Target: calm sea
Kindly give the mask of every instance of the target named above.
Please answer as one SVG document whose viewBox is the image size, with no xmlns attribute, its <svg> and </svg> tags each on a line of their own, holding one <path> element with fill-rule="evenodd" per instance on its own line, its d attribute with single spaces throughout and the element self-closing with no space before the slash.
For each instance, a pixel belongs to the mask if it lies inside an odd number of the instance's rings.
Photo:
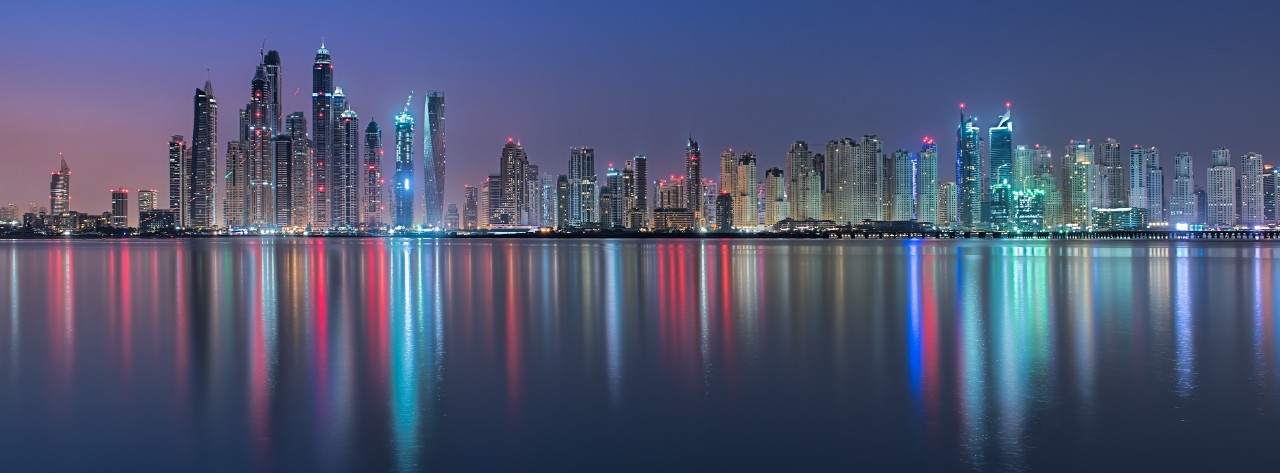
<svg viewBox="0 0 1280 473">
<path fill-rule="evenodd" d="M 1038 241 L 240 239 L 0 241 L 0 471 L 854 471 L 1272 471 L 1280 461 L 1280 245 L 1250 242 Z"/>
</svg>

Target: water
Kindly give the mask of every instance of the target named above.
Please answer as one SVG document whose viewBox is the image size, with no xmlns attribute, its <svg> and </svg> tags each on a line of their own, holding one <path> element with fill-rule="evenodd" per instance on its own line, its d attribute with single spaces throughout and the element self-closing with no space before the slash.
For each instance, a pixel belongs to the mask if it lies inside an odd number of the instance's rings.
<svg viewBox="0 0 1280 473">
<path fill-rule="evenodd" d="M 1265 470 L 1280 459 L 1280 328 L 1277 324 L 1280 246 L 1252 242 L 553 240 L 214 239 L 151 241 L 0 241 L 0 471 L 203 471 L 764 470 Z"/>
</svg>

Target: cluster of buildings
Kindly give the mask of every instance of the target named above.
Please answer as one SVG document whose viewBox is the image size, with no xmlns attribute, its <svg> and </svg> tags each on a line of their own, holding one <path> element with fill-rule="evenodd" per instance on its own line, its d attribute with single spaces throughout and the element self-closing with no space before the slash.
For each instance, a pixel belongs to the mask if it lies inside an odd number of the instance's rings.
<svg viewBox="0 0 1280 473">
<path fill-rule="evenodd" d="M 638 155 L 597 172 L 594 148 L 571 147 L 564 173 L 547 172 L 532 162 L 519 141 L 509 138 L 501 150 L 497 171 L 476 185 L 464 185 L 464 203 L 444 206 L 445 164 L 444 95 L 427 93 L 421 135 L 423 164 L 417 167 L 412 91 L 402 111 L 393 117 L 393 163 L 385 163 L 382 128 L 373 120 L 363 125 L 341 87 L 335 86 L 331 54 L 322 44 L 312 66 L 311 112 L 282 113 L 280 55 L 275 51 L 261 52 L 234 137 L 219 153 L 218 104 L 210 80 L 195 91 L 191 139 L 176 134 L 168 141 L 168 206 L 160 206 L 156 190 L 138 190 L 137 222 L 129 220 L 129 190 L 111 190 L 111 211 L 98 216 L 71 210 L 70 169 L 64 159 L 50 181 L 50 207 L 32 206 L 20 216 L 16 205 L 0 206 L 0 222 L 62 232 L 101 228 L 177 229 L 214 232 L 381 232 L 412 229 L 487 230 L 644 230 L 795 231 L 851 225 L 888 228 L 989 230 L 1019 232 L 1143 229 L 1258 228 L 1280 222 L 1276 201 L 1280 170 L 1265 164 L 1257 152 L 1234 157 L 1226 147 L 1212 150 L 1203 188 L 1196 185 L 1191 154 L 1175 155 L 1172 176 L 1166 176 L 1156 146 L 1122 146 L 1117 140 L 1070 140 L 1055 159 L 1049 146 L 1016 144 L 1010 107 L 986 129 L 962 107 L 956 132 L 955 181 L 940 181 L 938 144 L 927 136 L 917 150 L 887 150 L 877 135 L 830 140 L 815 150 L 805 141 L 794 141 L 784 157 L 785 167 L 761 170 L 755 152 L 726 149 L 710 167 L 718 169 L 718 182 L 708 175 L 699 143 L 690 137 L 684 149 L 684 174 L 650 180 L 647 157 Z M 425 216 L 414 215 L 417 195 L 423 199 Z"/>
<path fill-rule="evenodd" d="M 276 50 L 263 52 L 250 84 L 247 104 L 238 110 L 239 126 L 234 139 L 225 141 L 222 177 L 217 174 L 219 156 L 218 103 L 209 80 L 194 95 L 194 127 L 189 141 L 177 134 L 168 141 L 169 211 L 174 227 L 198 231 L 256 232 L 377 232 L 420 225 L 443 228 L 443 185 L 445 177 L 444 95 L 435 91 L 426 95 L 421 182 L 416 177 L 415 119 L 411 111 L 413 92 L 403 110 L 394 117 L 394 170 L 390 184 L 385 177 L 382 127 L 372 119 L 362 126 L 360 117 L 341 87 L 335 85 L 332 55 L 322 43 L 312 63 L 311 113 L 295 112 L 285 115 L 281 103 L 282 80 L 280 55 Z M 422 220 L 414 218 L 415 195 L 423 196 L 426 214 Z"/>
</svg>

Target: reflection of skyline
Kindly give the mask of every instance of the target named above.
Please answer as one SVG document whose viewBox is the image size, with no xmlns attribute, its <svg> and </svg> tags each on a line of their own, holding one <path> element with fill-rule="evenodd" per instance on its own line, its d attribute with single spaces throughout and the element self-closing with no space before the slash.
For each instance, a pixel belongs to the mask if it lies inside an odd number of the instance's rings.
<svg viewBox="0 0 1280 473">
<path fill-rule="evenodd" d="M 121 246 L 59 241 L 36 252 L 17 244 L 0 253 L 6 301 L 3 401 L 12 401 L 26 381 L 50 395 L 31 409 L 51 414 L 56 425 L 73 425 L 84 412 L 88 389 L 109 375 L 111 389 L 93 400 L 124 413 L 144 404 L 173 425 L 170 432 L 199 432 L 178 451 L 241 452 L 234 465 L 338 470 L 376 454 L 375 468 L 405 471 L 451 462 L 480 437 L 515 450 L 551 447 L 539 434 L 551 424 L 597 428 L 589 416 L 606 416 L 613 436 L 655 409 L 683 416 L 646 422 L 709 424 L 742 417 L 776 430 L 792 424 L 769 417 L 776 408 L 799 421 L 830 416 L 834 425 L 813 431 L 836 439 L 875 425 L 878 415 L 911 415 L 903 428 L 924 452 L 960 459 L 965 465 L 1019 470 L 1036 466 L 1048 428 L 1090 433 L 1103 428 L 1116 407 L 1114 379 L 1126 379 L 1142 397 L 1177 399 L 1186 415 L 1216 393 L 1203 388 L 1226 362 L 1249 364 L 1238 368 L 1272 409 L 1280 409 L 1273 271 L 1276 251 L 1258 247 L 1236 251 L 1233 258 L 1178 242 L 1130 248 L 1032 242 L 942 244 L 924 241 L 853 244 L 726 241 L 607 241 L 560 245 L 541 241 L 279 240 L 247 244 L 218 241 L 128 242 Z M 1242 347 L 1205 351 L 1215 339 L 1245 339 Z M 1225 293 L 1203 287 L 1210 273 L 1235 288 Z M 30 265 L 47 271 L 38 278 L 25 271 Z"/>
</svg>

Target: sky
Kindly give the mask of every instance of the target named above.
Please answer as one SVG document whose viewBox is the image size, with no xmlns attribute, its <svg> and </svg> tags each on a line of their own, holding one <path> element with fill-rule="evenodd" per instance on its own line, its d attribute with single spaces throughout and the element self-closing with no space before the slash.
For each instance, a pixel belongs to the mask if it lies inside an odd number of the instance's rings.
<svg viewBox="0 0 1280 473">
<path fill-rule="evenodd" d="M 703 145 L 706 176 L 716 178 L 715 157 L 725 148 L 758 153 L 760 170 L 784 166 L 785 152 L 795 139 L 819 150 L 828 139 L 878 134 L 887 149 L 917 149 L 924 136 L 939 137 L 941 179 L 953 179 L 958 104 L 964 102 L 985 128 L 1012 102 L 1015 144 L 1046 144 L 1057 156 L 1071 138 L 1159 146 L 1169 188 L 1174 154 L 1192 152 L 1201 183 L 1213 147 L 1229 146 L 1235 157 L 1253 150 L 1270 163 L 1280 162 L 1280 35 L 1280 1 L 1171 2 L 1122 0 L 1057 2 L 923 1 L 879 2 L 825 1 L 524 1 L 339 2 L 233 1 L 181 2 L 71 0 L 60 2 L 9 2 L 0 17 L 0 101 L 8 111 L 0 117 L 0 204 L 48 203 L 48 178 L 63 152 L 72 170 L 72 209 L 96 213 L 108 210 L 111 187 L 159 189 L 167 202 L 167 142 L 172 134 L 191 135 L 194 90 L 211 77 L 220 109 L 220 149 L 236 134 L 237 110 L 245 105 L 262 43 L 282 53 L 284 112 L 309 111 L 310 67 L 322 39 L 332 54 L 336 80 L 362 121 L 382 123 L 388 150 L 393 139 L 390 120 L 414 90 L 413 114 L 423 123 L 422 92 L 437 89 L 446 95 L 447 158 L 446 203 L 462 203 L 462 187 L 497 171 L 500 151 L 509 136 L 519 140 L 543 172 L 566 173 L 570 146 L 595 147 L 598 171 L 638 154 L 648 155 L 652 179 L 682 173 L 683 146 L 690 135 Z M 417 177 L 421 176 L 421 134 L 419 130 Z"/>
</svg>

